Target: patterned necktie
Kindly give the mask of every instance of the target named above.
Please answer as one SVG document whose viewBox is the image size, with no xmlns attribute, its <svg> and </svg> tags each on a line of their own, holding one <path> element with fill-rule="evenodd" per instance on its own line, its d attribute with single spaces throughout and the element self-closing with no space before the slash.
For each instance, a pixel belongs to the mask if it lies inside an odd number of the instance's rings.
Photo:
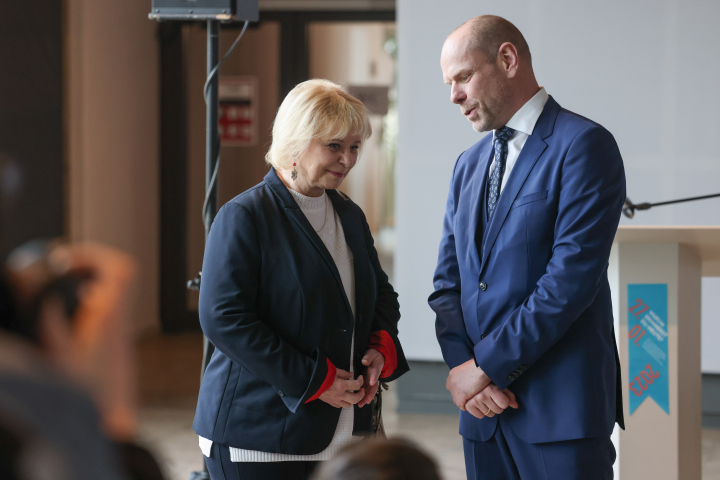
<svg viewBox="0 0 720 480">
<path fill-rule="evenodd" d="M 494 167 L 489 179 L 489 183 L 487 205 L 487 217 L 489 222 L 491 219 L 496 207 L 499 198 L 502 181 L 506 166 L 506 162 L 508 154 L 508 147 L 507 142 L 516 131 L 512 128 L 505 126 L 500 129 L 496 130 L 493 142 L 494 156 Z"/>
</svg>

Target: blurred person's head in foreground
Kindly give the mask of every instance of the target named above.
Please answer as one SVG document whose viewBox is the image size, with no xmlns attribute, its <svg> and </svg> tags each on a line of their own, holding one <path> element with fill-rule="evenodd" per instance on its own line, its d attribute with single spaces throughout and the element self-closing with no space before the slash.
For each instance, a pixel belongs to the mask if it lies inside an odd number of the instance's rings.
<svg viewBox="0 0 720 480">
<path fill-rule="evenodd" d="M 14 335 L 32 344 L 53 361 L 60 360 L 54 357 L 67 351 L 66 341 L 73 335 L 74 318 L 78 307 L 83 284 L 93 278 L 92 267 L 88 266 L 81 267 L 72 264 L 68 247 L 59 242 L 37 240 L 26 243 L 10 252 L 0 272 L 3 287 L 2 306 L 3 312 L 0 316 L 0 332 Z"/>
<path fill-rule="evenodd" d="M 135 406 L 128 310 L 135 271 L 135 262 L 129 255 L 109 247 L 93 244 L 66 244 L 54 242 L 31 242 L 10 253 L 5 265 L 0 265 L 0 478 L 4 480 L 28 480 L 51 479 L 155 480 L 164 478 L 150 452 L 132 442 L 135 424 Z"/>
<path fill-rule="evenodd" d="M 321 464 L 311 480 L 441 480 L 436 462 L 427 454 L 411 442 L 403 439 L 390 439 L 386 440 L 373 438 L 356 443 L 342 449 L 330 460 Z"/>
<path fill-rule="evenodd" d="M 70 244 L 34 241 L 26 244 L 11 252 L 0 274 L 0 333 L 6 339 L 15 339 L 15 343 L 22 343 L 58 375 L 86 392 L 92 397 L 101 413 L 103 428 L 111 437 L 122 440 L 133 436 L 135 425 L 135 407 L 129 323 L 127 316 L 135 270 L 135 261 L 128 255 L 112 248 L 94 244 Z"/>
</svg>

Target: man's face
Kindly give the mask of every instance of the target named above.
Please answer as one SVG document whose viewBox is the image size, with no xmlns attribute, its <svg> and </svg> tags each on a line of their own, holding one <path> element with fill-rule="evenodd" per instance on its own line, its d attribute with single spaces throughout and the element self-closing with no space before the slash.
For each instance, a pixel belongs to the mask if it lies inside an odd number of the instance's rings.
<svg viewBox="0 0 720 480">
<path fill-rule="evenodd" d="M 496 63 L 488 63 L 484 54 L 478 50 L 472 50 L 468 47 L 463 35 L 458 31 L 447 39 L 443 47 L 441 58 L 441 66 L 445 83 L 451 86 L 451 102 L 459 105 L 462 113 L 471 122 L 474 129 L 479 132 L 487 131 L 502 127 L 497 124 L 510 99 L 510 90 L 507 76 Z"/>
</svg>

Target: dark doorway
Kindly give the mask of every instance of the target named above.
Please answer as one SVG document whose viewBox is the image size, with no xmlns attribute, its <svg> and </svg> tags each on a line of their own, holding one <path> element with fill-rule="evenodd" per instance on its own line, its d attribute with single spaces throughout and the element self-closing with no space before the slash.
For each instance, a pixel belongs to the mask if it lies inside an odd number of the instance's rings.
<svg viewBox="0 0 720 480">
<path fill-rule="evenodd" d="M 11 249 L 33 238 L 52 238 L 64 235 L 65 181 L 63 126 L 63 54 L 62 2 L 44 1 L 40 2 L 1 2 L 0 7 L 0 111 L 0 258 Z"/>
</svg>

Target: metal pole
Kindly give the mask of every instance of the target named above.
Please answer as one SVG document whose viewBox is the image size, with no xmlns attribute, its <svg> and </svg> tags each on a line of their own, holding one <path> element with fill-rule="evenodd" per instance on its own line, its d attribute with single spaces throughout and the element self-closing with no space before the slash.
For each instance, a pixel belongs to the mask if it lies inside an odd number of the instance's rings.
<svg viewBox="0 0 720 480">
<path fill-rule="evenodd" d="M 622 211 L 625 216 L 629 218 L 634 218 L 635 211 L 638 210 L 644 211 L 656 206 L 661 206 L 673 204 L 683 203 L 706 199 L 720 197 L 720 193 L 715 194 L 693 197 L 662 202 L 654 203 L 647 203 L 633 204 L 630 199 L 626 197 Z"/>
<path fill-rule="evenodd" d="M 218 95 L 219 73 L 217 71 L 209 83 L 207 93 L 206 118 L 206 191 L 211 190 L 206 210 L 204 213 L 206 238 L 209 233 L 211 225 L 217 210 L 217 182 L 213 182 L 213 174 L 216 167 L 218 154 Z M 210 19 L 207 23 L 207 74 L 210 75 L 218 63 L 219 57 L 219 21 Z"/>
<path fill-rule="evenodd" d="M 656 203 L 650 203 L 648 208 L 656 206 L 666 205 L 671 204 L 682 203 L 699 200 L 713 198 L 720 197 L 720 193 L 716 194 L 694 197 L 687 198 L 681 199 L 668 201 Z"/>
<path fill-rule="evenodd" d="M 217 175 L 214 175 L 218 160 L 219 153 L 218 120 L 219 101 L 218 96 L 219 72 L 215 72 L 208 85 L 206 99 L 206 187 L 207 205 L 203 214 L 206 240 L 209 234 L 212 223 L 217 212 L 218 197 L 217 192 Z M 219 61 L 219 28 L 220 22 L 216 20 L 207 20 L 207 74 L 209 78 Z M 215 348 L 204 335 L 203 338 L 203 360 L 201 374 L 202 378 Z M 206 463 L 203 456 L 203 472 L 193 472 L 190 477 L 191 480 L 206 480 L 210 478 L 208 472 Z"/>
<path fill-rule="evenodd" d="M 211 226 L 217 211 L 218 197 L 217 190 L 217 175 L 213 175 L 217 166 L 219 151 L 218 128 L 218 115 L 219 101 L 218 97 L 219 71 L 215 73 L 208 85 L 206 111 L 206 190 L 208 197 L 207 207 L 204 212 L 205 236 L 207 240 Z M 207 76 L 211 74 L 219 62 L 219 29 L 220 21 L 210 19 L 207 23 Z M 207 338 L 203 336 L 203 356 L 202 375 L 209 362 L 215 347 L 209 342 Z"/>
<path fill-rule="evenodd" d="M 219 150 L 218 131 L 218 115 L 219 101 L 218 96 L 219 72 L 215 72 L 215 74 L 209 83 L 207 91 L 206 118 L 206 190 L 208 197 L 207 206 L 204 212 L 205 236 L 207 240 L 211 226 L 217 211 L 218 196 L 217 191 L 217 175 L 213 175 L 217 166 Z M 219 61 L 219 21 L 210 19 L 207 23 L 207 72 L 208 76 L 212 73 Z M 214 350 L 214 346 L 209 342 L 207 338 L 203 336 L 203 361 L 201 377 L 205 370 Z"/>
</svg>

